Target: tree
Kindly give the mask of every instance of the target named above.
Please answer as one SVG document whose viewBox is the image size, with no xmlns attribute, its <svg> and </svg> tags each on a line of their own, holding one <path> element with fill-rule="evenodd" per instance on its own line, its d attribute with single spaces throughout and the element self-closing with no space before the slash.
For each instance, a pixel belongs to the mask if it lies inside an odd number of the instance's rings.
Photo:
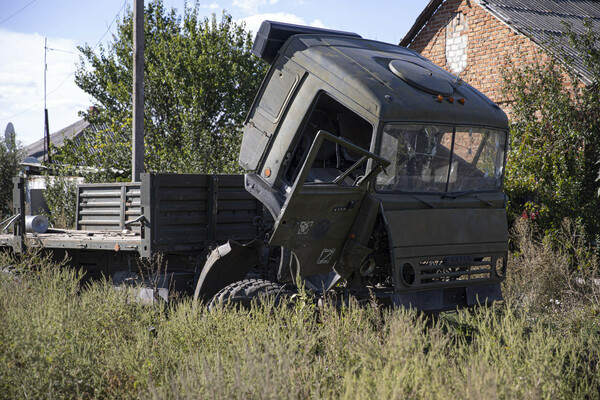
<svg viewBox="0 0 600 400">
<path fill-rule="evenodd" d="M 13 185 L 12 178 L 18 174 L 19 170 L 18 150 L 14 135 L 7 135 L 6 139 L 0 139 L 0 218 L 10 215 L 12 212 L 12 194 Z"/>
<path fill-rule="evenodd" d="M 504 72 L 505 92 L 512 101 L 511 149 L 508 154 L 506 177 L 506 191 L 509 198 L 509 211 L 513 219 L 521 216 L 533 219 L 545 230 L 557 230 L 565 217 L 578 222 L 592 240 L 600 233 L 600 219 L 597 176 L 600 153 L 600 97 L 597 83 L 583 85 L 579 76 L 574 73 L 573 60 L 559 49 L 557 53 L 563 64 L 554 59 L 545 62 L 539 61 L 523 68 L 510 67 Z M 588 21 L 586 34 L 577 36 L 568 28 L 569 43 L 581 56 L 593 82 L 600 82 L 600 54 L 597 49 L 600 42 Z"/>
<path fill-rule="evenodd" d="M 182 17 L 173 9 L 167 11 L 160 0 L 152 0 L 145 8 L 145 170 L 165 172 L 238 172 L 237 155 L 241 140 L 241 126 L 266 70 L 266 65 L 250 53 L 252 42 L 251 36 L 224 11 L 219 23 L 214 13 L 210 18 L 199 18 L 199 3 L 185 9 Z M 95 53 L 89 45 L 81 48 L 81 62 L 75 77 L 77 85 L 93 97 L 97 111 L 84 114 L 89 121 L 105 127 L 83 141 L 67 143 L 56 158 L 65 164 L 78 165 L 84 164 L 100 168 L 103 172 L 101 178 L 108 179 L 114 170 L 124 170 L 126 176 L 131 174 L 132 53 L 133 15 L 129 10 L 119 23 L 112 42 Z"/>
</svg>

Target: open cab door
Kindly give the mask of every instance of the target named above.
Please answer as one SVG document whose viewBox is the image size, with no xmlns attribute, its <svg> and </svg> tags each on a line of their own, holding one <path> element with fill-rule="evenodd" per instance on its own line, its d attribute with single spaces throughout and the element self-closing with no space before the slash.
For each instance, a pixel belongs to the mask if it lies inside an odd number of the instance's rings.
<svg viewBox="0 0 600 400">
<path fill-rule="evenodd" d="M 388 161 L 342 138 L 321 130 L 317 134 L 293 185 L 285 195 L 285 202 L 275 222 L 274 230 L 270 240 L 270 245 L 280 245 L 292 251 L 297 259 L 298 274 L 302 277 L 331 273 L 341 254 L 345 242 L 352 234 L 351 230 L 368 188 L 368 183 L 384 168 L 389 165 Z M 353 163 L 347 166 L 337 165 L 338 168 L 320 168 L 318 157 L 324 146 L 334 147 L 338 153 L 348 155 L 345 159 L 352 159 Z M 368 160 L 372 160 L 370 172 L 366 172 Z"/>
</svg>

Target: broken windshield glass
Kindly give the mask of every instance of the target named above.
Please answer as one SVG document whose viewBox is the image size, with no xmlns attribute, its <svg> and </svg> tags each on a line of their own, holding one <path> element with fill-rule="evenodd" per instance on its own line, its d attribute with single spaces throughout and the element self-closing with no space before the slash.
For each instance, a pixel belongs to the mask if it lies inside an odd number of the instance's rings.
<svg viewBox="0 0 600 400">
<path fill-rule="evenodd" d="M 496 190 L 501 187 L 506 143 L 506 132 L 497 130 L 477 127 L 387 124 L 384 128 L 381 147 L 381 156 L 389 160 L 393 163 L 383 172 L 378 175 L 376 186 L 378 191 L 399 191 L 429 193 L 446 193 Z"/>
</svg>

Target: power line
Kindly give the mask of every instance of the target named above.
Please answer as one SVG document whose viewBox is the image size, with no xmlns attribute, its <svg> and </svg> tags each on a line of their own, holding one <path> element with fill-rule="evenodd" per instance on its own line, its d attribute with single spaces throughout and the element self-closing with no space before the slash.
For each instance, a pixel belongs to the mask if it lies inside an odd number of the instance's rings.
<svg viewBox="0 0 600 400">
<path fill-rule="evenodd" d="M 17 11 L 0 22 L 0 24 L 2 24 L 10 19 L 22 11 L 37 0 L 33 0 L 27 4 L 23 7 Z"/>
<path fill-rule="evenodd" d="M 95 50 L 99 45 L 106 35 L 110 30 L 110 29 L 118 17 L 125 7 L 127 3 L 130 0 L 125 0 L 122 6 L 115 16 L 115 17 L 109 25 L 104 33 L 100 38 L 96 44 L 93 49 Z"/>
<path fill-rule="evenodd" d="M 64 52 L 62 53 L 76 54 L 75 52 L 66 50 L 53 48 L 47 47 L 47 50 L 53 51 Z"/>
<path fill-rule="evenodd" d="M 102 35 L 93 49 L 95 50 L 99 45 L 102 41 L 103 39 L 110 30 L 112 26 L 118 17 L 125 7 L 127 3 L 130 0 L 125 0 L 122 6 L 115 16 L 112 21 L 107 28 L 103 35 Z M 52 94 L 55 92 L 74 75 L 74 72 L 71 72 L 57 87 L 48 93 L 48 95 Z M 62 50 L 48 48 L 51 50 L 56 50 L 65 52 L 69 52 Z M 71 52 L 70 53 L 74 54 L 75 53 Z"/>
<path fill-rule="evenodd" d="M 0 119 L 0 121 L 10 120 L 11 119 L 21 115 L 31 110 L 36 107 L 39 103 L 43 101 L 43 99 L 40 99 L 28 108 L 20 112 L 9 117 L 3 118 Z"/>
<path fill-rule="evenodd" d="M 106 30 L 97 42 L 93 49 L 94 50 L 99 46 L 103 39 L 110 30 L 112 26 L 121 13 L 125 7 L 129 0 L 124 0 L 123 4 L 111 22 L 108 26 Z M 38 104 L 44 100 L 44 98 L 41 98 L 25 110 L 6 118 L 0 118 L 0 121 L 10 120 L 11 119 L 21 115 L 35 108 Z M 74 75 L 75 71 L 73 71 L 56 87 L 46 95 L 50 95 L 57 91 L 63 85 Z M 64 50 L 49 48 L 49 50 L 60 51 L 68 53 L 75 54 L 75 53 Z M 21 9 L 17 13 L 29 5 L 38 0 L 33 0 L 33 1 Z"/>
<path fill-rule="evenodd" d="M 66 83 L 69 78 L 74 75 L 74 72 L 71 72 L 57 87 L 48 93 L 46 94 L 48 95 L 52 94 L 58 90 L 64 83 Z"/>
<path fill-rule="evenodd" d="M 43 98 L 34 103 L 28 108 L 20 112 L 9 117 L 4 118 L 0 118 L 0 121 L 3 121 L 11 119 L 21 115 L 31 110 L 44 100 Z M 47 94 L 51 94 L 57 91 L 63 84 L 67 82 L 67 81 L 74 73 L 75 72 L 71 72 L 57 87 Z M 66 53 L 75 54 L 74 52 L 63 50 L 62 49 L 46 48 L 49 50 L 58 51 Z"/>
</svg>

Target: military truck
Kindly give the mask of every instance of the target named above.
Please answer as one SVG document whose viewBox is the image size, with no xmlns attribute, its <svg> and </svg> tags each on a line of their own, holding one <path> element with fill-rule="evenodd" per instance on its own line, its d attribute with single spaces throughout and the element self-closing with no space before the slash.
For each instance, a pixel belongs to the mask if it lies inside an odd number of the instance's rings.
<svg viewBox="0 0 600 400">
<path fill-rule="evenodd" d="M 506 201 L 502 186 L 509 123 L 504 111 L 477 90 L 410 49 L 361 38 L 358 34 L 266 21 L 260 26 L 252 52 L 271 65 L 246 119 L 238 163 L 248 172 L 244 176 L 144 174 L 141 184 L 81 185 L 78 196 L 77 231 L 33 236 L 17 223 L 12 236 L 0 236 L 0 245 L 18 247 L 39 245 L 56 251 L 60 244 L 76 260 L 102 257 L 103 274 L 160 253 L 172 272 L 185 277 L 197 300 L 245 302 L 266 292 L 278 296 L 302 286 L 317 294 L 333 291 L 427 311 L 438 311 L 501 300 L 500 282 L 505 278 L 508 244 Z M 112 194 L 112 234 L 100 214 L 103 188 Z M 67 244 L 63 235 L 72 235 Z"/>
</svg>

